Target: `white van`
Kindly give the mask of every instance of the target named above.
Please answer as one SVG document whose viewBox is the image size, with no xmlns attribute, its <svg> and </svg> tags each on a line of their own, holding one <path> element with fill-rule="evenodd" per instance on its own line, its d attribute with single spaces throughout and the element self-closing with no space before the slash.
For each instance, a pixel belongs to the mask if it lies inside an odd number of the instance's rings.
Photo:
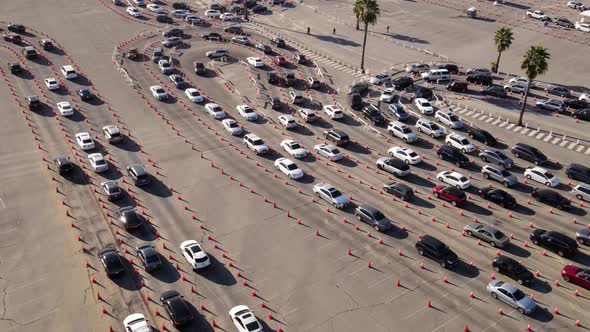
<svg viewBox="0 0 590 332">
<path fill-rule="evenodd" d="M 72 65 L 66 65 L 61 67 L 61 72 L 63 76 L 67 79 L 72 79 L 77 78 L 78 75 Z"/>
<path fill-rule="evenodd" d="M 451 76 L 447 69 L 432 69 L 428 71 L 421 74 L 421 76 L 424 80 L 428 82 L 439 81 L 451 80 Z"/>
</svg>

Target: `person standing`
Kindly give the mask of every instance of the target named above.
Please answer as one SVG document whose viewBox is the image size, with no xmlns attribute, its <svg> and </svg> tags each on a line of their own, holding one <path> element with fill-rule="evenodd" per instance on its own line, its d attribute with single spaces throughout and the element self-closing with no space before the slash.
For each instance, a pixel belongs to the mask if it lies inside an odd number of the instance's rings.
<svg viewBox="0 0 590 332">
<path fill-rule="evenodd" d="M 334 26 L 333 31 L 333 35 L 335 35 L 336 34 L 336 30 Z"/>
<path fill-rule="evenodd" d="M 308 25 L 307 30 L 307 35 L 310 35 L 310 28 Z"/>
<path fill-rule="evenodd" d="M 386 28 L 386 33 L 388 33 L 389 35 L 389 30 L 390 28 L 388 24 Z"/>
</svg>

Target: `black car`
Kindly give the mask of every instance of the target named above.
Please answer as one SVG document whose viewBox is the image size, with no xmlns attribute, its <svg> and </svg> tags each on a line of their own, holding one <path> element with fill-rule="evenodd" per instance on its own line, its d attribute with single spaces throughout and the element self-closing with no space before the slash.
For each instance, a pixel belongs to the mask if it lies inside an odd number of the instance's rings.
<svg viewBox="0 0 590 332">
<path fill-rule="evenodd" d="M 459 66 L 455 65 L 457 64 L 446 63 L 448 64 L 443 64 L 438 66 L 437 68 L 440 69 L 445 69 L 451 74 L 459 74 Z"/>
<path fill-rule="evenodd" d="M 122 191 L 121 189 L 115 181 L 106 181 L 101 183 L 101 187 L 103 191 L 107 197 L 107 200 L 112 201 L 116 200 L 122 196 Z"/>
<path fill-rule="evenodd" d="M 279 97 L 271 96 L 270 95 L 268 101 L 271 108 L 271 109 L 276 110 L 280 110 L 282 105 L 281 101 Z"/>
<path fill-rule="evenodd" d="M 76 90 L 81 99 L 85 101 L 88 100 L 92 99 L 93 95 L 90 90 L 91 89 L 85 88 L 80 88 Z"/>
<path fill-rule="evenodd" d="M 270 46 L 263 44 L 257 44 L 255 47 L 259 50 L 263 52 L 265 54 L 272 54 L 273 52 L 272 48 Z"/>
<path fill-rule="evenodd" d="M 520 158 L 533 163 L 537 165 L 541 165 L 549 160 L 542 152 L 536 148 L 527 144 L 522 143 L 518 143 L 510 149 L 516 158 Z"/>
<path fill-rule="evenodd" d="M 351 108 L 358 111 L 359 109 L 360 111 L 363 106 L 363 101 L 361 95 L 358 93 L 353 93 L 351 96 Z"/>
<path fill-rule="evenodd" d="M 151 183 L 151 179 L 149 175 L 143 166 L 138 164 L 134 164 L 127 167 L 127 172 L 129 176 L 133 179 L 135 185 L 138 186 L 142 186 Z"/>
<path fill-rule="evenodd" d="M 303 54 L 298 53 L 293 56 L 294 61 L 298 64 L 306 64 L 308 60 L 307 59 Z"/>
<path fill-rule="evenodd" d="M 176 2 L 172 4 L 173 8 L 173 9 L 190 10 L 190 5 L 185 2 Z"/>
<path fill-rule="evenodd" d="M 288 86 L 292 86 L 296 84 L 297 79 L 294 73 L 292 72 L 285 72 L 283 76 L 286 84 Z"/>
<path fill-rule="evenodd" d="M 578 110 L 574 110 L 572 113 L 572 117 L 575 119 L 579 119 L 587 121 L 590 121 L 590 108 L 588 109 Z"/>
<path fill-rule="evenodd" d="M 8 63 L 8 66 L 10 70 L 11 74 L 17 74 L 22 72 L 22 67 L 17 63 Z"/>
<path fill-rule="evenodd" d="M 501 206 L 504 208 L 508 208 L 516 206 L 516 199 L 511 195 L 505 191 L 498 189 L 488 188 L 484 187 L 479 190 L 479 194 L 482 198 L 492 202 Z"/>
<path fill-rule="evenodd" d="M 516 280 L 519 285 L 529 285 L 533 283 L 534 279 L 534 274 L 524 266 L 517 261 L 507 256 L 502 255 L 495 258 L 492 262 L 492 266 L 495 271 L 502 274 L 507 276 L 514 280 Z"/>
<path fill-rule="evenodd" d="M 161 294 L 160 299 L 161 302 L 169 316 L 171 322 L 176 326 L 178 326 L 186 324 L 194 318 L 188 306 L 183 298 L 177 291 L 171 290 Z"/>
<path fill-rule="evenodd" d="M 570 208 L 571 204 L 569 200 L 565 197 L 555 191 L 550 189 L 546 189 L 534 188 L 535 189 L 531 192 L 531 196 L 538 201 L 557 208 L 561 210 L 566 210 Z"/>
<path fill-rule="evenodd" d="M 444 268 L 452 267 L 458 264 L 458 257 L 449 247 L 439 240 L 429 235 L 424 235 L 415 245 L 418 252 L 421 256 L 425 256 L 430 258 L 434 260 L 440 264 Z"/>
<path fill-rule="evenodd" d="M 423 98 L 431 101 L 434 95 L 432 89 L 420 86 L 412 85 L 405 89 L 406 93 L 409 93 L 411 97 L 415 99 L 418 98 Z"/>
<path fill-rule="evenodd" d="M 246 8 L 250 9 L 256 6 L 257 4 L 257 0 L 245 0 L 244 6 L 245 4 Z"/>
<path fill-rule="evenodd" d="M 197 75 L 201 75 L 205 74 L 206 70 L 204 64 L 201 62 L 194 62 L 194 70 Z"/>
<path fill-rule="evenodd" d="M 446 145 L 441 145 L 437 153 L 437 154 L 440 159 L 448 161 L 454 164 L 458 167 L 467 167 L 470 163 L 469 159 L 457 148 L 452 146 Z"/>
<path fill-rule="evenodd" d="M 211 4 L 209 7 L 210 10 L 216 10 L 221 12 L 225 12 L 226 10 L 226 8 L 220 4 L 214 3 L 215 4 Z"/>
<path fill-rule="evenodd" d="M 367 119 L 376 125 L 378 124 L 382 124 L 385 122 L 385 118 L 377 107 L 376 105 L 370 104 L 362 109 L 363 118 Z"/>
<path fill-rule="evenodd" d="M 219 33 L 215 32 L 208 32 L 210 33 L 202 34 L 201 37 L 207 40 L 222 40 L 222 36 Z"/>
<path fill-rule="evenodd" d="M 38 54 L 36 50 L 31 46 L 25 46 L 21 51 L 24 56 L 28 59 L 32 59 L 36 58 Z"/>
<path fill-rule="evenodd" d="M 399 91 L 404 90 L 410 86 L 413 85 L 414 82 L 412 78 L 408 76 L 403 76 L 391 80 L 390 83 L 391 85 L 394 89 Z"/>
<path fill-rule="evenodd" d="M 565 97 L 567 98 L 571 97 L 571 92 L 569 89 L 562 87 L 558 86 L 555 86 L 551 87 L 545 88 L 545 92 L 552 95 L 556 95 L 561 97 Z"/>
<path fill-rule="evenodd" d="M 59 174 L 61 175 L 69 173 L 73 170 L 73 165 L 70 160 L 68 156 L 62 155 L 63 156 L 58 156 L 53 160 Z"/>
<path fill-rule="evenodd" d="M 162 32 L 162 36 L 164 37 L 181 36 L 183 35 L 183 30 L 179 28 L 172 28 Z"/>
<path fill-rule="evenodd" d="M 370 90 L 370 84 L 367 82 L 357 82 L 350 86 L 348 94 L 351 95 L 357 93 L 362 95 L 368 93 Z"/>
<path fill-rule="evenodd" d="M 143 217 L 138 214 L 132 206 L 125 206 L 116 210 L 117 215 L 124 226 L 125 230 L 131 230 L 139 228 L 143 225 L 144 221 Z"/>
<path fill-rule="evenodd" d="M 386 217 L 377 209 L 369 205 L 365 204 L 361 204 L 355 209 L 354 214 L 357 219 L 368 224 L 376 230 L 381 232 L 385 232 L 392 228 L 391 221 Z"/>
<path fill-rule="evenodd" d="M 158 253 L 152 245 L 148 243 L 143 243 L 135 247 L 136 255 L 142 264 L 146 272 L 151 272 L 156 270 L 160 268 L 162 264 L 162 262 Z"/>
<path fill-rule="evenodd" d="M 346 145 L 349 141 L 349 137 L 346 133 L 341 130 L 332 128 L 333 129 L 327 130 L 329 131 L 324 131 L 323 135 L 325 139 L 334 142 L 335 145 L 340 146 Z"/>
<path fill-rule="evenodd" d="M 564 102 L 567 108 L 574 110 L 585 109 L 589 107 L 588 103 L 586 101 L 575 98 L 570 98 L 572 99 L 566 99 Z"/>
<path fill-rule="evenodd" d="M 566 174 L 569 179 L 572 179 L 580 181 L 585 183 L 590 184 L 590 168 L 586 166 L 579 164 L 575 163 L 571 163 L 566 170 Z"/>
<path fill-rule="evenodd" d="M 228 33 L 237 34 L 241 34 L 243 30 L 242 29 L 240 26 L 229 26 L 224 28 L 224 32 Z"/>
<path fill-rule="evenodd" d="M 476 140 L 484 143 L 489 146 L 495 146 L 497 143 L 497 139 L 493 136 L 487 131 L 479 128 L 472 127 L 468 132 L 469 137 Z"/>
<path fill-rule="evenodd" d="M 275 45 L 275 46 L 280 48 L 284 48 L 286 45 L 284 40 L 278 37 L 274 37 L 270 40 L 271 44 Z"/>
<path fill-rule="evenodd" d="M 173 23 L 173 19 L 170 17 L 164 14 L 160 14 L 156 15 L 156 21 L 162 23 L 166 23 L 168 24 Z"/>
<path fill-rule="evenodd" d="M 264 13 L 268 11 L 268 8 L 265 6 L 258 4 L 251 8 L 251 12 L 259 14 L 260 13 Z"/>
<path fill-rule="evenodd" d="M 22 34 L 26 32 L 26 29 L 24 25 L 18 24 L 8 24 L 7 26 L 7 30 L 12 32 Z"/>
<path fill-rule="evenodd" d="M 481 73 L 477 74 L 473 74 L 469 75 L 466 77 L 466 81 L 470 83 L 484 85 L 491 85 L 493 81 L 492 75 Z"/>
<path fill-rule="evenodd" d="M 34 110 L 38 110 L 42 105 L 38 97 L 39 96 L 27 96 L 25 99 L 26 102 L 28 106 L 29 110 L 34 111 Z"/>
<path fill-rule="evenodd" d="M 397 182 L 392 182 L 383 185 L 383 190 L 388 193 L 393 195 L 394 196 L 403 200 L 403 201 L 407 201 L 414 197 L 414 192 L 411 187 L 403 183 Z"/>
<path fill-rule="evenodd" d="M 267 79 L 268 83 L 273 84 L 278 84 L 280 80 L 278 75 L 274 72 L 268 72 L 267 75 Z"/>
<path fill-rule="evenodd" d="M 468 86 L 467 82 L 453 81 L 446 86 L 447 91 L 460 92 L 464 93 L 468 90 Z"/>
<path fill-rule="evenodd" d="M 557 24 L 555 25 L 562 26 L 567 28 L 574 29 L 575 28 L 574 24 L 569 20 L 567 18 L 561 17 L 555 17 L 553 18 L 552 19 L 552 23 Z"/>
<path fill-rule="evenodd" d="M 562 257 L 568 256 L 572 256 L 576 253 L 578 246 L 576 240 L 569 237 L 561 233 L 554 231 L 549 231 L 541 229 L 536 229 L 530 234 L 530 238 L 533 243 L 549 250 L 555 252 Z"/>
<path fill-rule="evenodd" d="M 481 90 L 481 94 L 500 98 L 505 98 L 507 97 L 507 93 L 502 87 L 494 85 L 492 85 Z"/>
<path fill-rule="evenodd" d="M 98 255 L 103 266 L 109 278 L 121 275 L 125 270 L 122 259 L 114 248 L 104 248 L 98 251 Z"/>
</svg>

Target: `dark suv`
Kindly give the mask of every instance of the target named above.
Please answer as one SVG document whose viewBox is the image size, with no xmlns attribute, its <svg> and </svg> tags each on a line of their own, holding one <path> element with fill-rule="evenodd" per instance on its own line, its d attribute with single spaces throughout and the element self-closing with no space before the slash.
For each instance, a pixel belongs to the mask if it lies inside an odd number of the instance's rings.
<svg viewBox="0 0 590 332">
<path fill-rule="evenodd" d="M 390 81 L 391 86 L 396 90 L 400 91 L 405 89 L 412 85 L 413 85 L 414 82 L 412 78 L 408 76 L 403 76 L 394 79 Z"/>
<path fill-rule="evenodd" d="M 492 76 L 486 73 L 480 73 L 476 74 L 472 74 L 466 77 L 466 81 L 470 83 L 484 85 L 491 85 L 493 81 L 493 80 Z"/>
<path fill-rule="evenodd" d="M 571 204 L 569 200 L 565 197 L 555 191 L 550 189 L 546 189 L 534 188 L 535 189 L 531 192 L 531 196 L 538 201 L 557 208 L 561 210 L 566 210 L 570 208 Z"/>
<path fill-rule="evenodd" d="M 162 264 L 160 257 L 158 253 L 152 245 L 148 243 L 143 243 L 135 247 L 136 251 L 136 255 L 143 265 L 146 272 L 151 272 L 156 270 L 160 268 Z"/>
<path fill-rule="evenodd" d="M 389 230 L 392 226 L 391 221 L 386 217 L 377 209 L 369 205 L 365 204 L 360 204 L 355 210 L 354 215 L 358 220 L 368 224 L 376 230 L 382 232 Z"/>
<path fill-rule="evenodd" d="M 190 310 L 182 296 L 176 291 L 172 290 L 161 294 L 160 300 L 174 325 L 178 326 L 186 324 L 194 318 Z"/>
<path fill-rule="evenodd" d="M 61 175 L 68 173 L 70 173 L 73 169 L 73 165 L 68 157 L 64 155 L 54 158 L 54 163 L 57 169 L 58 169 L 58 173 Z"/>
<path fill-rule="evenodd" d="M 138 186 L 142 186 L 151 183 L 151 179 L 145 168 L 142 165 L 136 164 L 127 167 L 127 171 L 129 176 L 133 179 L 135 185 Z"/>
<path fill-rule="evenodd" d="M 573 163 L 566 169 L 566 174 L 568 178 L 584 182 L 590 184 L 590 168 L 581 164 Z"/>
<path fill-rule="evenodd" d="M 361 109 L 363 105 L 363 101 L 361 95 L 358 93 L 353 93 L 351 96 L 351 108 L 358 111 L 359 110 Z"/>
<path fill-rule="evenodd" d="M 324 138 L 335 143 L 337 146 L 341 146 L 347 144 L 349 141 L 349 137 L 346 133 L 341 130 L 337 129 L 331 129 L 327 131 L 324 131 Z"/>
<path fill-rule="evenodd" d="M 541 229 L 536 229 L 530 234 L 530 238 L 533 243 L 547 249 L 557 253 L 560 257 L 569 256 L 573 256 L 577 251 L 578 246 L 576 240 L 569 237 L 561 233 L 553 231 L 549 231 Z"/>
<path fill-rule="evenodd" d="M 411 187 L 403 183 L 395 182 L 390 182 L 392 183 L 384 184 L 383 186 L 383 190 L 388 193 L 403 200 L 403 201 L 407 201 L 414 197 L 414 193 Z"/>
<path fill-rule="evenodd" d="M 364 118 L 370 120 L 373 124 L 377 125 L 378 124 L 382 124 L 386 121 L 384 117 L 376 105 L 372 104 L 369 105 L 364 107 L 362 111 L 363 117 Z"/>
<path fill-rule="evenodd" d="M 533 283 L 534 279 L 534 274 L 525 267 L 517 261 L 507 256 L 502 255 L 495 258 L 492 262 L 492 266 L 497 273 L 503 274 L 518 282 L 518 284 L 523 285 L 529 285 Z"/>
<path fill-rule="evenodd" d="M 201 62 L 194 62 L 194 70 L 197 75 L 202 75 L 206 73 L 206 70 L 204 64 Z"/>
<path fill-rule="evenodd" d="M 446 86 L 446 88 L 448 91 L 459 92 L 466 92 L 468 89 L 468 84 L 465 82 L 453 81 Z"/>
<path fill-rule="evenodd" d="M 541 151 L 534 147 L 527 144 L 522 143 L 518 143 L 510 149 L 516 158 L 520 158 L 533 163 L 537 165 L 541 165 L 547 161 L 547 158 Z"/>
<path fill-rule="evenodd" d="M 286 45 L 284 40 L 278 37 L 274 37 L 270 40 L 271 44 L 275 45 L 275 46 L 280 48 L 284 48 Z"/>
<path fill-rule="evenodd" d="M 470 163 L 469 159 L 457 148 L 447 145 L 441 145 L 437 153 L 437 154 L 440 159 L 448 161 L 454 164 L 458 167 L 467 167 Z"/>
<path fill-rule="evenodd" d="M 459 260 L 457 255 L 447 246 L 439 240 L 429 235 L 424 235 L 415 245 L 417 250 L 420 255 L 428 257 L 434 260 L 440 264 L 444 268 L 456 266 Z"/>
<path fill-rule="evenodd" d="M 17 63 L 9 63 L 8 66 L 10 70 L 11 74 L 16 74 L 22 72 L 22 67 Z"/>
<path fill-rule="evenodd" d="M 40 108 L 41 107 L 41 103 L 38 97 L 39 96 L 27 96 L 25 99 L 27 103 L 29 110 L 36 110 Z"/>
</svg>

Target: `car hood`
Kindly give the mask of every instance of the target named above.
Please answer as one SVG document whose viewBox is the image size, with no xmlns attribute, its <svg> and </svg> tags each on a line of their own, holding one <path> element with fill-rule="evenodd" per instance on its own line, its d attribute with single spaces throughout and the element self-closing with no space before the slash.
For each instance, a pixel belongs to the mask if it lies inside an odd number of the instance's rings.
<svg viewBox="0 0 590 332">
<path fill-rule="evenodd" d="M 575 275 L 580 269 L 580 268 L 574 265 L 565 265 L 567 266 L 564 266 L 562 273 L 563 272 L 570 275 Z"/>
<path fill-rule="evenodd" d="M 303 176 L 303 171 L 299 168 L 297 168 L 297 169 L 289 171 L 290 174 L 295 177 Z"/>
<path fill-rule="evenodd" d="M 336 203 L 341 204 L 348 204 L 349 202 L 348 198 L 346 196 L 342 195 L 339 196 L 334 198 L 333 198 Z"/>
<path fill-rule="evenodd" d="M 590 229 L 586 229 L 585 227 L 585 229 L 581 229 L 576 232 L 576 236 L 578 237 L 582 237 L 587 239 L 590 238 Z"/>
<path fill-rule="evenodd" d="M 528 310 L 531 310 L 535 308 L 536 307 L 536 303 L 528 296 L 524 296 L 523 298 L 517 301 L 518 304 L 524 308 Z"/>
<path fill-rule="evenodd" d="M 452 262 L 458 260 L 458 257 L 456 253 L 455 253 L 451 250 L 449 250 L 445 256 L 445 260 Z"/>
<path fill-rule="evenodd" d="M 307 153 L 307 151 L 303 148 L 299 148 L 292 151 L 295 155 L 302 155 Z"/>
</svg>

